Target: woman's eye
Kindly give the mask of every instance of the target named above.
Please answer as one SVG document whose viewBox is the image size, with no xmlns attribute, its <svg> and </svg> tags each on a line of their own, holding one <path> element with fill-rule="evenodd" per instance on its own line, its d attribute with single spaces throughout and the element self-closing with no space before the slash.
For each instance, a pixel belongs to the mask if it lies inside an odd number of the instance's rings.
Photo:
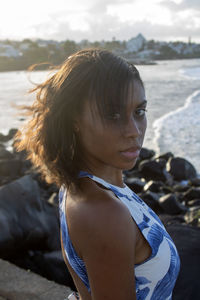
<svg viewBox="0 0 200 300">
<path fill-rule="evenodd" d="M 144 116 L 147 111 L 147 109 L 143 109 L 145 108 L 136 110 L 136 115 L 140 117 Z"/>
</svg>

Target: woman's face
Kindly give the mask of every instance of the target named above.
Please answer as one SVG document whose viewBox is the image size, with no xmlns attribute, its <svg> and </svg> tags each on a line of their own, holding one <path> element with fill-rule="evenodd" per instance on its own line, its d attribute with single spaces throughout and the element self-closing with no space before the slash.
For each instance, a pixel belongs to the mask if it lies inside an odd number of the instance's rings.
<svg viewBox="0 0 200 300">
<path fill-rule="evenodd" d="M 87 166 L 92 170 L 98 170 L 98 168 L 110 168 L 123 170 L 127 170 L 133 168 L 139 155 L 140 150 L 142 146 L 146 128 L 146 124 L 147 124 L 145 111 L 146 107 L 145 91 L 140 82 L 136 81 L 130 85 L 128 96 L 128 105 L 126 113 L 126 120 L 122 122 L 119 122 L 120 116 L 116 114 L 113 120 L 103 123 L 98 113 L 97 109 L 91 110 L 89 101 L 86 101 L 83 112 L 78 120 L 77 125 L 79 129 L 78 135 L 84 152 L 82 154 Z M 134 87 L 134 93 L 132 92 Z"/>
</svg>

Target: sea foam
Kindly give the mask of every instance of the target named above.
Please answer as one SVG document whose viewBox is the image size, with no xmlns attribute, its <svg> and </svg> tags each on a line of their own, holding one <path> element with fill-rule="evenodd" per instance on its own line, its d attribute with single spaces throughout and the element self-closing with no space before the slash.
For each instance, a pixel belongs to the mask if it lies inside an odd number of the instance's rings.
<svg viewBox="0 0 200 300">
<path fill-rule="evenodd" d="M 180 74 L 188 79 L 198 79 L 196 80 L 200 79 L 200 67 L 196 66 L 198 67 L 189 67 L 180 69 L 179 72 Z"/>
<path fill-rule="evenodd" d="M 169 151 L 173 152 L 176 156 L 180 156 L 185 158 L 192 162 L 200 174 L 200 90 L 197 90 L 189 97 L 187 99 L 184 106 L 176 110 L 169 113 L 158 119 L 154 122 L 153 127 L 155 131 L 155 143 L 157 147 L 159 152 Z"/>
</svg>

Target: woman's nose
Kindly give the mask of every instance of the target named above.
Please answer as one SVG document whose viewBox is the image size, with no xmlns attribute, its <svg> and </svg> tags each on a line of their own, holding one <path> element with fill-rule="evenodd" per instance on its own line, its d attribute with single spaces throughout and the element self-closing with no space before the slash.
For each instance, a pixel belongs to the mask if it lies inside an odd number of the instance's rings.
<svg viewBox="0 0 200 300">
<path fill-rule="evenodd" d="M 133 118 L 130 118 L 125 127 L 126 127 L 125 130 L 125 135 L 128 137 L 133 137 L 135 138 L 140 136 L 141 132 L 138 122 L 132 117 Z"/>
</svg>

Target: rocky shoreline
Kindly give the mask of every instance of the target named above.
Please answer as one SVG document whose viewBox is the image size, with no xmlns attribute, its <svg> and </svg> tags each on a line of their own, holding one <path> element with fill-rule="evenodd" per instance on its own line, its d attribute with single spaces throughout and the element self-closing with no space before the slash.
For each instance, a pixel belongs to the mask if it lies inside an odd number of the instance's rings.
<svg viewBox="0 0 200 300">
<path fill-rule="evenodd" d="M 30 162 L 26 160 L 24 152 L 18 153 L 6 150 L 6 143 L 12 139 L 17 130 L 12 128 L 7 136 L 0 134 L 0 226 L 1 230 L 0 241 L 0 258 L 7 260 L 25 269 L 29 269 L 51 280 L 74 289 L 74 285 L 63 260 L 60 247 L 59 232 L 58 189 L 55 185 L 47 185 L 33 169 Z M 192 300 L 200 299 L 200 288 L 198 283 L 200 274 L 200 193 L 200 180 L 194 166 L 183 158 L 176 157 L 170 152 L 157 156 L 153 150 L 143 148 L 136 166 L 133 170 L 124 172 L 124 182 L 135 192 L 157 213 L 175 242 L 181 258 L 181 270 L 175 287 L 173 299 L 177 300 L 181 299 Z"/>
</svg>

